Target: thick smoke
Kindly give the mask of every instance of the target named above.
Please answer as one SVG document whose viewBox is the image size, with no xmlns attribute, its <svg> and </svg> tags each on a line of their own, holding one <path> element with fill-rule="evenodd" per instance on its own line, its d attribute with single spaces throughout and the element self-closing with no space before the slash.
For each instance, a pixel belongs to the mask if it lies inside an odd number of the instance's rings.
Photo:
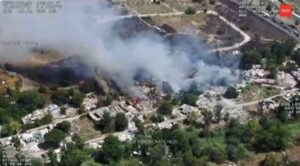
<svg viewBox="0 0 300 166">
<path fill-rule="evenodd" d="M 190 56 L 195 53 L 174 50 L 170 44 L 163 38 L 152 32 L 147 32 L 125 39 L 118 36 L 113 25 L 119 20 L 114 19 L 116 15 L 113 10 L 95 0 L 64 0 L 63 7 L 57 14 L 2 14 L 0 17 L 0 35 L 1 41 L 35 41 L 39 43 L 38 47 L 58 50 L 67 56 L 78 55 L 89 64 L 93 67 L 97 67 L 102 72 L 108 75 L 116 81 L 121 88 L 128 88 L 134 85 L 134 77 L 138 71 L 143 70 L 158 80 L 169 82 L 174 89 L 178 90 L 187 86 L 192 82 L 196 81 L 204 88 L 208 88 L 213 84 L 221 80 L 227 83 L 231 83 L 238 80 L 238 77 L 228 68 L 209 63 L 204 60 L 211 59 L 204 49 L 206 47 L 199 45 L 197 52 L 198 59 Z M 31 54 L 30 50 L 35 46 L 28 45 L 14 46 L 2 46 L 0 55 L 2 62 L 18 62 L 25 61 Z M 183 44 L 179 47 L 188 47 Z M 190 77 L 192 71 L 194 77 Z"/>
</svg>

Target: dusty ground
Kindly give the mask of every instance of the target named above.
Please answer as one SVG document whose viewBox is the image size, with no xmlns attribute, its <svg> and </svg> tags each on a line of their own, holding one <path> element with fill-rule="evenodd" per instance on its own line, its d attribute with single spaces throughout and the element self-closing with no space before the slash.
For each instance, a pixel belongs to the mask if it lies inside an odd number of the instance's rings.
<svg viewBox="0 0 300 166">
<path fill-rule="evenodd" d="M 20 88 L 22 84 L 22 80 L 20 76 L 16 75 L 10 75 L 9 72 L 5 71 L 1 69 L 0 70 L 0 94 L 5 94 L 8 87 L 9 88 Z"/>
<path fill-rule="evenodd" d="M 96 129 L 94 124 L 91 119 L 90 119 L 86 116 L 84 116 L 77 120 L 72 123 L 72 132 L 79 134 L 84 140 L 89 140 L 101 136 L 101 131 Z"/>
<path fill-rule="evenodd" d="M 129 7 L 131 11 L 137 12 L 137 13 L 141 14 L 158 13 L 168 13 L 172 12 L 172 10 L 166 6 L 165 6 L 161 4 L 155 4 L 150 2 L 152 1 L 148 0 L 127 0 L 119 3 L 123 4 Z"/>
<path fill-rule="evenodd" d="M 22 86 L 20 90 L 21 91 L 31 90 L 36 89 L 39 87 L 39 83 L 36 82 L 29 79 L 25 77 L 22 77 Z"/>
<path fill-rule="evenodd" d="M 239 102 L 241 103 L 253 101 L 259 100 L 264 98 L 272 96 L 280 93 L 281 92 L 277 89 L 269 87 L 261 87 L 254 85 L 249 85 L 243 89 L 239 98 Z"/>
<path fill-rule="evenodd" d="M 244 39 L 238 32 L 234 30 L 230 27 L 224 22 L 217 17 L 209 14 L 199 13 L 200 14 L 190 15 L 175 16 L 161 17 L 157 16 L 152 18 L 154 24 L 161 27 L 168 26 L 175 30 L 176 32 L 186 34 L 199 35 L 202 39 L 206 39 L 207 42 L 218 47 L 227 46 L 233 45 L 235 43 L 240 42 Z"/>
<path fill-rule="evenodd" d="M 26 63 L 30 65 L 31 66 L 37 66 L 46 65 L 46 64 L 60 60 L 66 57 L 60 53 L 54 50 L 34 50 L 32 54 L 28 59 Z"/>
<path fill-rule="evenodd" d="M 191 6 L 197 10 L 203 10 L 203 8 L 207 6 L 207 4 L 206 0 L 199 0 L 202 2 L 198 3 L 193 3 L 192 0 L 164 0 L 165 4 L 169 5 L 170 7 L 180 11 L 184 11 L 185 10 L 189 7 Z"/>
</svg>

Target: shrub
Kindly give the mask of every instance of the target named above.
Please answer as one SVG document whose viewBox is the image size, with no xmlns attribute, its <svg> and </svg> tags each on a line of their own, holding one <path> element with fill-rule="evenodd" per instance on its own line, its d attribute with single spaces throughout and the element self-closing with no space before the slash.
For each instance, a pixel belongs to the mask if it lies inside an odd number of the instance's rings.
<svg viewBox="0 0 300 166">
<path fill-rule="evenodd" d="M 237 98 L 239 94 L 234 87 L 229 87 L 226 91 L 224 95 L 224 97 L 231 99 L 236 98 Z"/>
<path fill-rule="evenodd" d="M 190 15 L 192 15 L 196 13 L 196 10 L 194 9 L 195 8 L 189 7 L 185 10 L 185 14 Z"/>
</svg>

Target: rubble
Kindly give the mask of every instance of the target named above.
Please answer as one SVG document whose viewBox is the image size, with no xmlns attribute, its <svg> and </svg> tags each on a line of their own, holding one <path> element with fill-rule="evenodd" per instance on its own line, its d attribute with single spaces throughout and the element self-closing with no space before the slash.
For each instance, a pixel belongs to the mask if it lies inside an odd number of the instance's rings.
<svg viewBox="0 0 300 166">
<path fill-rule="evenodd" d="M 264 69 L 262 69 L 260 65 L 253 65 L 251 69 L 244 72 L 243 73 L 246 77 L 246 78 L 250 79 L 254 79 L 255 81 L 255 79 L 264 78 L 272 73 L 269 73 L 271 72 Z"/>
<path fill-rule="evenodd" d="M 296 80 L 295 80 L 291 74 L 283 72 L 278 72 L 277 79 L 279 85 L 285 87 L 290 87 L 292 88 L 296 86 L 297 84 Z"/>
<path fill-rule="evenodd" d="M 199 96 L 199 100 L 196 103 L 200 109 L 203 109 L 211 111 L 214 109 L 217 104 L 221 102 L 222 98 L 221 96 L 225 93 L 226 89 L 225 87 L 216 87 L 210 90 L 205 91 L 204 93 Z"/>
<path fill-rule="evenodd" d="M 190 106 L 186 104 L 184 104 L 180 107 L 181 113 L 186 115 L 191 113 L 192 112 L 196 112 L 200 110 L 196 107 Z"/>
<path fill-rule="evenodd" d="M 95 109 L 96 109 L 98 101 L 97 95 L 94 93 L 90 93 L 86 95 L 84 99 L 82 104 L 83 108 L 87 111 L 91 111 Z"/>
<path fill-rule="evenodd" d="M 36 120 L 41 119 L 47 115 L 48 113 L 52 113 L 51 114 L 56 111 L 59 111 L 60 109 L 58 105 L 54 104 L 51 104 L 42 109 L 38 109 L 34 111 L 30 114 L 27 115 L 22 118 L 22 122 L 25 124 L 33 123 Z"/>
</svg>

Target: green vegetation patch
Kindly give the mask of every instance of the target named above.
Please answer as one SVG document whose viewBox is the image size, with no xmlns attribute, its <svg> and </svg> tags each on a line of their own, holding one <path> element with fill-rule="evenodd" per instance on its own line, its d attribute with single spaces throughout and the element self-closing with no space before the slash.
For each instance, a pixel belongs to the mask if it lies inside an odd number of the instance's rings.
<svg viewBox="0 0 300 166">
<path fill-rule="evenodd" d="M 272 87 L 259 87 L 258 85 L 254 84 L 249 84 L 244 88 L 242 88 L 241 93 L 241 102 L 248 102 L 252 101 L 259 100 L 276 95 L 280 93 L 280 90 Z"/>
<path fill-rule="evenodd" d="M 300 134 L 300 121 L 295 122 L 289 123 L 288 123 L 285 125 L 287 129 L 291 132 L 292 136 L 296 136 L 296 135 Z"/>
</svg>

